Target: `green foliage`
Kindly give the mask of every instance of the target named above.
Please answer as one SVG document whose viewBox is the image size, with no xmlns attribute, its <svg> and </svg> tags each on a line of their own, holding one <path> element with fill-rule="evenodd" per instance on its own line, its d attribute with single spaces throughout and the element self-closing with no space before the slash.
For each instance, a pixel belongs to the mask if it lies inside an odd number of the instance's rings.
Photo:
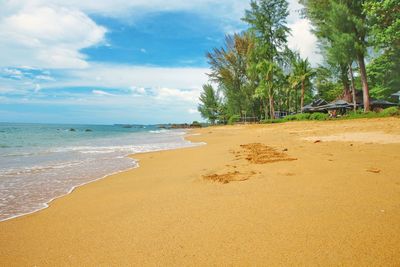
<svg viewBox="0 0 400 267">
<path fill-rule="evenodd" d="M 390 107 L 385 109 L 380 113 L 385 117 L 388 116 L 393 116 L 400 115 L 400 109 L 397 107 Z"/>
<path fill-rule="evenodd" d="M 254 84 L 249 81 L 247 74 L 248 62 L 254 48 L 254 40 L 252 35 L 248 33 L 242 34 L 235 34 L 232 36 L 227 36 L 223 47 L 219 48 L 214 48 L 211 52 L 207 53 L 208 63 L 210 64 L 211 72 L 209 76 L 211 80 L 219 85 L 219 89 L 225 97 L 226 111 L 228 115 L 240 114 L 244 111 L 252 112 L 251 102 L 255 88 Z"/>
<path fill-rule="evenodd" d="M 312 113 L 309 118 L 311 120 L 317 120 L 322 121 L 320 120 L 325 120 L 329 119 L 329 115 L 325 113 L 321 113 L 317 112 L 316 113 Z"/>
<path fill-rule="evenodd" d="M 230 125 L 232 125 L 239 121 L 240 121 L 241 118 L 240 115 L 233 115 L 229 118 L 228 123 Z"/>
<path fill-rule="evenodd" d="M 305 59 L 300 58 L 299 54 L 295 53 L 291 61 L 292 68 L 292 72 L 290 78 L 290 82 L 291 80 L 293 87 L 297 86 L 301 88 L 300 100 L 301 104 L 300 105 L 300 109 L 301 111 L 304 105 L 304 101 L 306 90 L 310 89 L 311 84 L 310 80 L 315 74 L 314 70 L 312 69 L 310 64 L 307 58 Z"/>
<path fill-rule="evenodd" d="M 298 114 L 279 120 L 273 120 L 276 110 L 292 112 L 299 112 L 303 103 L 317 97 L 330 101 L 341 98 L 351 102 L 351 88 L 362 88 L 365 94 L 368 88 L 371 96 L 380 99 L 386 99 L 400 88 L 400 24 L 400 0 L 385 0 L 379 1 L 369 0 L 361 1 L 339 0 L 298 0 L 304 6 L 303 15 L 311 21 L 313 31 L 317 37 L 324 59 L 323 66 L 313 69 L 307 59 L 300 58 L 299 54 L 287 48 L 287 38 L 290 31 L 287 25 L 288 7 L 288 0 L 250 0 L 250 8 L 246 11 L 242 20 L 248 24 L 248 30 L 240 34 L 236 34 L 226 37 L 224 45 L 206 54 L 211 71 L 209 75 L 210 81 L 218 85 L 219 100 L 214 89 L 204 88 L 199 109 L 203 117 L 212 122 L 233 123 L 242 116 L 261 118 L 266 124 L 294 120 L 327 120 L 327 114 Z M 377 49 L 372 55 L 368 54 L 372 44 Z M 369 65 L 365 67 L 365 57 L 368 57 Z M 378 116 L 373 113 L 367 113 L 363 116 Z M 368 108 L 367 97 L 363 105 Z M 357 113 L 350 116 L 362 116 Z"/>
<path fill-rule="evenodd" d="M 197 121 L 193 121 L 191 125 L 190 126 L 190 127 L 201 128 L 202 126 L 202 124 Z"/>
<path fill-rule="evenodd" d="M 200 99 L 200 103 L 198 107 L 198 110 L 203 118 L 208 119 L 213 125 L 218 117 L 219 104 L 219 100 L 217 95 L 214 89 L 211 85 L 204 85 L 203 87 L 203 91 L 200 96 L 199 101 Z"/>
<path fill-rule="evenodd" d="M 375 58 L 371 61 L 367 68 L 368 75 L 371 86 L 371 97 L 379 99 L 386 99 L 390 97 L 390 95 L 396 92 L 400 89 L 400 49 L 395 51 L 391 50 L 387 50 L 382 54 Z"/>
<path fill-rule="evenodd" d="M 290 115 L 287 116 L 283 119 L 286 121 L 297 121 L 308 120 L 310 118 L 311 114 L 307 113 L 298 113 L 300 114 Z"/>
<path fill-rule="evenodd" d="M 333 74 L 331 69 L 324 67 L 320 66 L 320 67 L 316 69 L 316 74 L 314 82 L 314 85 L 317 92 L 317 94 L 320 98 L 324 99 L 329 102 L 334 100 L 338 98 L 343 92 L 343 88 L 342 84 L 332 79 Z"/>
<path fill-rule="evenodd" d="M 361 78 L 364 94 L 369 95 L 368 88 L 367 75 L 365 65 L 365 57 L 367 53 L 368 44 L 367 41 L 369 30 L 366 20 L 366 16 L 363 7 L 363 1 L 320 0 L 299 0 L 305 7 L 304 13 L 310 20 L 314 27 L 314 31 L 318 38 L 321 45 L 324 56 L 328 64 L 336 67 L 339 71 L 337 79 L 341 81 L 343 85 L 344 96 L 349 93 L 349 85 L 348 72 L 354 60 L 356 60 L 360 69 L 359 75 Z M 369 97 L 364 99 L 364 105 L 367 111 L 369 109 L 368 102 Z"/>
<path fill-rule="evenodd" d="M 261 122 L 259 123 L 266 124 L 273 124 L 287 122 L 283 119 L 269 119 L 265 120 L 261 120 Z"/>
<path fill-rule="evenodd" d="M 351 112 L 342 117 L 334 118 L 329 118 L 329 115 L 324 113 L 300 114 L 286 116 L 286 117 L 282 119 L 272 120 L 264 120 L 260 122 L 262 123 L 270 124 L 277 123 L 287 122 L 294 121 L 300 121 L 315 120 L 319 121 L 332 120 L 344 120 L 351 119 L 374 118 L 378 118 L 387 117 L 400 116 L 400 107 L 391 107 L 379 112 L 363 112 L 361 109 L 355 112 Z"/>
<path fill-rule="evenodd" d="M 400 2 L 397 0 L 383 0 L 379 1 L 373 0 L 366 0 L 364 6 L 364 11 L 367 15 L 368 19 L 368 23 L 371 28 L 371 39 L 374 43 L 376 47 L 387 48 L 394 50 L 393 48 L 396 47 L 399 49 L 400 43 Z"/>
<path fill-rule="evenodd" d="M 257 39 L 257 52 L 261 57 L 270 61 L 276 60 L 281 54 L 279 51 L 283 51 L 287 43 L 287 36 L 290 31 L 286 20 L 289 14 L 288 7 L 288 2 L 285 0 L 251 0 L 250 5 L 250 10 L 246 10 L 244 18 L 242 20 L 248 23 L 250 27 L 250 31 L 254 33 Z"/>
<path fill-rule="evenodd" d="M 348 114 L 340 118 L 341 119 L 351 119 L 370 118 L 378 118 L 387 117 L 398 116 L 400 115 L 400 111 L 399 107 L 390 107 L 385 109 L 380 112 L 364 112 L 366 113 L 354 112 L 348 113 Z"/>
<path fill-rule="evenodd" d="M 285 51 L 287 43 L 287 37 L 290 30 L 287 26 L 287 17 L 289 14 L 287 0 L 252 0 L 250 3 L 250 9 L 245 11 L 245 15 L 242 20 L 249 24 L 249 30 L 255 37 L 255 47 L 252 60 L 248 62 L 249 68 L 249 77 L 256 77 L 255 81 L 257 81 L 254 94 L 254 98 L 259 100 L 264 99 L 265 117 L 267 117 L 267 107 L 269 110 L 269 117 L 274 118 L 275 95 L 279 94 L 283 89 L 280 81 L 282 76 L 282 63 L 284 55 L 283 51 Z"/>
</svg>

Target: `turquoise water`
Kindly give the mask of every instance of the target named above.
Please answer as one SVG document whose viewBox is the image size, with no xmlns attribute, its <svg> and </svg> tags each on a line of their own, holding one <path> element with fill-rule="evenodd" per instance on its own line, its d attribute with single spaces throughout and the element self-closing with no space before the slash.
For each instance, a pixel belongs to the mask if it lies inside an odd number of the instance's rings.
<svg viewBox="0 0 400 267">
<path fill-rule="evenodd" d="M 122 125 L 72 125 L 0 123 L 0 221 L 36 211 L 46 207 L 49 202 L 53 199 L 71 192 L 75 187 L 103 177 L 109 174 L 139 166 L 136 162 L 126 156 L 130 154 L 186 147 L 195 145 L 183 139 L 184 130 L 161 130 L 154 126 L 136 125 L 132 126 Z"/>
</svg>

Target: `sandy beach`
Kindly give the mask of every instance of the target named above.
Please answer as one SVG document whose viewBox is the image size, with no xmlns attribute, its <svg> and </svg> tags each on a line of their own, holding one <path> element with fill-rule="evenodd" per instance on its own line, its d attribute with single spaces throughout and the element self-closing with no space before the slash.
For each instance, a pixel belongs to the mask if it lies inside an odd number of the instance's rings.
<svg viewBox="0 0 400 267">
<path fill-rule="evenodd" d="M 187 138 L 194 142 L 207 142 L 205 146 L 133 155 L 140 163 L 140 167 L 82 186 L 69 195 L 53 201 L 48 209 L 0 223 L 0 266 L 400 266 L 400 119 L 396 118 L 317 122 L 294 122 L 281 124 L 224 126 L 207 128 L 191 131 Z"/>
</svg>

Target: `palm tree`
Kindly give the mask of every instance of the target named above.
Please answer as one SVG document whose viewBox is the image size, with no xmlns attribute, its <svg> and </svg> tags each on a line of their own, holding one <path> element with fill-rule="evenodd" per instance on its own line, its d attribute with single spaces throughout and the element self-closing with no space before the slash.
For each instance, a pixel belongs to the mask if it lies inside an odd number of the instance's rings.
<svg viewBox="0 0 400 267">
<path fill-rule="evenodd" d="M 295 76 L 294 72 L 288 76 L 289 90 L 293 90 L 295 94 L 294 99 L 294 103 L 295 111 L 297 114 L 298 108 L 298 89 L 299 83 L 296 76 Z"/>
<path fill-rule="evenodd" d="M 256 65 L 256 70 L 259 74 L 260 80 L 259 84 L 255 92 L 255 96 L 259 98 L 266 98 L 268 101 L 269 113 L 269 117 L 274 120 L 275 116 L 274 103 L 274 95 L 277 88 L 277 78 L 280 70 L 278 66 L 274 62 L 264 59 Z"/>
<path fill-rule="evenodd" d="M 310 82 L 311 77 L 314 76 L 314 71 L 311 66 L 307 58 L 306 59 L 302 59 L 298 56 L 296 56 L 293 61 L 292 85 L 294 87 L 298 85 L 301 85 L 301 102 L 300 100 L 301 112 L 302 112 L 304 105 L 304 98 L 306 87 Z"/>
</svg>

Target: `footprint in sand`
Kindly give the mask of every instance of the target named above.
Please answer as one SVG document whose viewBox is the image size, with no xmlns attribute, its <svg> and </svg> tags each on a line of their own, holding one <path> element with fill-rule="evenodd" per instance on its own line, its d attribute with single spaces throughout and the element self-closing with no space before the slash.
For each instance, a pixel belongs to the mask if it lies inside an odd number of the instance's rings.
<svg viewBox="0 0 400 267">
<path fill-rule="evenodd" d="M 235 158 L 234 161 L 245 159 L 252 164 L 264 164 L 277 162 L 284 161 L 293 161 L 298 159 L 289 157 L 286 153 L 277 150 L 277 149 L 264 145 L 260 143 L 253 143 L 249 144 L 244 144 L 239 146 L 243 149 L 240 151 L 228 151 L 233 154 Z M 207 175 L 203 175 L 203 179 L 208 180 L 219 182 L 225 184 L 234 181 L 244 181 L 257 174 L 254 170 L 244 173 L 239 172 L 236 165 L 227 164 L 224 166 L 234 170 L 224 173 L 220 174 L 216 173 Z M 293 176 L 294 174 L 290 173 L 286 173 L 286 176 Z M 286 147 L 283 151 L 287 151 Z"/>
<path fill-rule="evenodd" d="M 379 173 L 382 171 L 380 169 L 374 168 L 370 168 L 366 170 L 368 172 L 375 173 Z"/>
<path fill-rule="evenodd" d="M 249 179 L 251 175 L 250 176 L 243 173 L 238 172 L 240 171 L 235 171 L 233 172 L 229 172 L 221 174 L 217 174 L 203 175 L 203 179 L 212 181 L 217 182 L 224 183 L 222 184 L 227 184 L 234 181 L 244 181 Z"/>
</svg>

